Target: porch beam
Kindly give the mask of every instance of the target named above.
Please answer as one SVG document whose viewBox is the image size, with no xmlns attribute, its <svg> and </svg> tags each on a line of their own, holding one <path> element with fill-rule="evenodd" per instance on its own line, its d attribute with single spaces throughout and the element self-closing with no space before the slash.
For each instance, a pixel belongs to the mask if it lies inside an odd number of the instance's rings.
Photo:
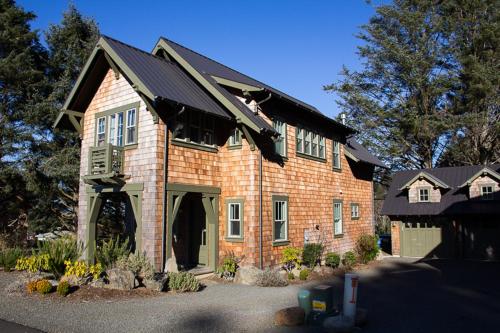
<svg viewBox="0 0 500 333">
<path fill-rule="evenodd" d="M 241 127 L 247 141 L 249 142 L 251 151 L 254 151 L 256 147 L 255 141 L 254 140 L 248 129 L 245 125 L 242 125 Z"/>
<path fill-rule="evenodd" d="M 172 191 L 175 192 L 188 192 L 199 193 L 216 194 L 220 194 L 221 192 L 220 188 L 216 187 L 200 185 L 181 184 L 179 183 L 168 183 L 167 186 L 168 192 Z"/>
</svg>

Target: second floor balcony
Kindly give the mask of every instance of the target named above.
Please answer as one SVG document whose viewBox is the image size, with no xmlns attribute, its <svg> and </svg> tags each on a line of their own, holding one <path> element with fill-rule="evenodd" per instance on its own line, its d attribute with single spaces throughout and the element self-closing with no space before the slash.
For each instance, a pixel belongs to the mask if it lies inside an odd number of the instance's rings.
<svg viewBox="0 0 500 333">
<path fill-rule="evenodd" d="M 123 167 L 124 161 L 124 154 L 123 147 L 114 146 L 110 143 L 99 146 L 89 148 L 88 165 L 88 173 L 83 178 L 84 182 L 91 185 L 106 184 L 116 184 L 123 183 L 124 179 Z"/>
</svg>

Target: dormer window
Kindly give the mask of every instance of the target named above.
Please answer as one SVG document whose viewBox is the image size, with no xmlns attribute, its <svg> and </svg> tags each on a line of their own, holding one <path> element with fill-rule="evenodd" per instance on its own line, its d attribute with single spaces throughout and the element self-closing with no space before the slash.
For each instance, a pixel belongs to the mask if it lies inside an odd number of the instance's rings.
<svg viewBox="0 0 500 333">
<path fill-rule="evenodd" d="M 484 200 L 493 200 L 493 185 L 482 185 L 480 188 L 481 199 Z"/>
<path fill-rule="evenodd" d="M 419 202 L 428 202 L 430 201 L 429 194 L 429 188 L 419 188 L 418 190 L 418 194 Z"/>
</svg>

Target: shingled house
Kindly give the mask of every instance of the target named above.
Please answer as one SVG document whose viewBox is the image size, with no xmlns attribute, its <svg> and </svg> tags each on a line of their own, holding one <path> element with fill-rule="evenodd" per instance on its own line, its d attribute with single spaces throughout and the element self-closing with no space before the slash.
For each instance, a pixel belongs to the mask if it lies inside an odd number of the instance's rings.
<svg viewBox="0 0 500 333">
<path fill-rule="evenodd" d="M 372 179 L 374 166 L 384 166 L 352 138 L 352 129 L 327 117 L 311 106 L 165 38 L 160 38 L 151 54 L 108 37 L 102 36 L 93 51 L 55 123 L 56 127 L 74 128 L 80 132 L 82 143 L 78 237 L 89 245 L 95 241 L 96 225 L 103 200 L 113 193 L 125 193 L 132 221 L 130 229 L 134 236 L 136 250 L 145 252 L 160 271 L 168 258 L 175 258 L 180 268 L 204 267 L 212 271 L 227 251 L 243 257 L 246 265 L 269 266 L 279 263 L 280 253 L 286 245 L 301 246 L 308 241 L 323 241 L 329 250 L 343 252 L 352 248 L 357 237 L 363 233 L 373 233 L 373 196 Z M 93 257 L 92 247 L 87 247 L 87 256 Z"/>
<path fill-rule="evenodd" d="M 474 166 L 452 167 L 396 172 L 394 176 L 383 206 L 381 213 L 390 217 L 392 228 L 392 253 L 406 257 L 457 258 L 500 260 L 500 164 L 486 166 Z"/>
</svg>

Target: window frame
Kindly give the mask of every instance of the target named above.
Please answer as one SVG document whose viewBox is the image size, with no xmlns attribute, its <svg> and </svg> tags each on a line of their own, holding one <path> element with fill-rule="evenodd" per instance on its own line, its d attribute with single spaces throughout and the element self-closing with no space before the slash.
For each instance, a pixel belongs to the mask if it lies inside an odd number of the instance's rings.
<svg viewBox="0 0 500 333">
<path fill-rule="evenodd" d="M 494 184 L 480 184 L 479 187 L 480 192 L 480 196 L 481 200 L 489 201 L 494 200 Z M 483 191 L 484 188 L 486 188 L 489 187 L 491 188 L 491 192 L 490 192 L 485 195 Z"/>
<path fill-rule="evenodd" d="M 344 233 L 343 222 L 343 200 L 341 199 L 334 199 L 333 202 L 333 232 L 334 238 L 342 238 Z M 335 225 L 336 225 L 335 216 L 336 205 L 340 205 L 340 214 L 339 218 L 340 224 L 340 233 L 337 233 L 337 231 Z"/>
<path fill-rule="evenodd" d="M 238 127 L 234 127 L 231 131 L 228 140 L 228 147 L 231 149 L 238 149 L 242 147 L 242 132 Z"/>
<path fill-rule="evenodd" d="M 298 125 L 297 124 L 296 129 L 295 148 L 296 156 L 313 160 L 326 163 L 327 160 L 326 155 L 326 138 L 321 132 L 308 129 L 309 128 Z M 308 148 L 309 152 L 306 152 L 306 147 Z M 313 155 L 313 150 L 317 153 Z M 319 154 L 321 150 L 324 154 Z"/>
<path fill-rule="evenodd" d="M 279 246 L 286 245 L 290 243 L 289 238 L 289 197 L 285 195 L 272 195 L 272 219 L 273 217 L 272 224 L 272 246 Z M 276 203 L 283 202 L 285 203 L 285 209 L 286 219 L 284 220 L 285 224 L 285 238 L 281 239 L 275 239 L 276 224 L 277 220 L 276 219 Z"/>
<path fill-rule="evenodd" d="M 174 124 L 175 131 L 180 124 L 183 125 L 181 135 L 183 137 L 177 137 L 178 133 L 173 133 L 171 141 L 173 145 L 207 151 L 210 152 L 218 152 L 216 125 L 215 119 L 211 119 L 212 128 L 209 128 L 205 125 L 207 124 L 206 117 L 214 117 L 206 113 L 194 110 L 185 110 L 182 115 L 176 117 Z M 199 142 L 193 141 L 191 137 L 192 128 L 197 128 L 199 132 Z M 208 145 L 204 142 L 205 138 L 205 133 L 207 130 L 211 132 L 213 143 Z M 193 124 L 192 120 L 198 117 L 199 124 Z M 181 116 L 184 119 L 183 122 L 178 120 Z"/>
<path fill-rule="evenodd" d="M 125 144 L 128 145 L 132 145 L 137 143 L 137 116 L 138 112 L 136 108 L 129 108 L 125 113 L 126 117 L 126 121 L 124 122 L 125 134 Z M 133 116 L 134 123 L 132 127 L 129 123 L 129 112 L 130 114 L 132 110 L 134 113 L 134 118 Z M 133 141 L 129 143 L 129 132 L 132 128 L 134 129 L 133 136 Z"/>
<path fill-rule="evenodd" d="M 229 198 L 225 200 L 226 208 L 226 226 L 225 237 L 226 241 L 233 242 L 244 242 L 244 198 Z M 239 219 L 240 235 L 234 235 L 230 233 L 231 227 L 231 223 L 232 219 L 230 217 L 231 205 L 239 205 Z"/>
<path fill-rule="evenodd" d="M 107 140 L 107 131 L 106 127 L 107 121 L 107 116 L 98 116 L 96 113 L 96 122 L 95 141 L 95 146 L 97 147 L 101 146 L 100 145 L 101 140 L 99 139 L 99 135 L 104 135 L 103 139 L 102 140 L 103 145 L 106 144 Z M 102 119 L 104 120 L 103 127 L 102 125 L 103 132 L 100 132 L 100 120 Z"/>
<path fill-rule="evenodd" d="M 334 171 L 339 171 L 342 169 L 341 154 L 341 145 L 340 141 L 334 140 L 332 140 L 332 167 Z"/>
<path fill-rule="evenodd" d="M 430 202 L 431 197 L 430 193 L 431 189 L 430 187 L 417 187 L 417 202 L 421 202 L 423 203 Z M 427 191 L 427 200 L 422 200 L 421 191 L 423 191 L 423 190 Z"/>
<path fill-rule="evenodd" d="M 359 220 L 360 218 L 360 207 L 359 203 L 351 203 L 351 220 Z M 353 208 L 356 208 L 356 215 L 353 214 Z"/>
<path fill-rule="evenodd" d="M 272 125 L 275 130 L 279 133 L 280 133 L 280 137 L 276 140 L 281 140 L 279 141 L 283 146 L 283 153 L 281 153 L 277 151 L 277 147 L 278 141 L 275 141 L 274 144 L 275 150 L 275 154 L 286 158 L 287 156 L 287 124 L 283 119 L 279 118 L 274 118 L 272 122 Z M 280 122 L 281 124 L 281 128 L 284 132 L 282 134 L 276 127 Z"/>
<path fill-rule="evenodd" d="M 95 113 L 95 118 L 94 145 L 99 146 L 98 134 L 100 134 L 99 129 L 99 119 L 105 118 L 105 123 L 104 127 L 105 131 L 105 136 L 104 145 L 109 143 L 114 146 L 121 147 L 124 149 L 132 149 L 137 147 L 138 143 L 139 124 L 140 102 L 134 102 L 104 111 Z M 122 136 L 122 144 L 121 146 L 111 142 L 110 134 L 111 130 L 111 117 L 115 115 L 115 139 L 119 138 L 118 137 L 119 114 L 123 114 L 123 118 L 122 120 L 123 124 L 121 136 Z M 135 110 L 135 125 L 132 127 L 135 128 L 134 137 L 134 143 L 127 143 L 128 110 Z"/>
</svg>

